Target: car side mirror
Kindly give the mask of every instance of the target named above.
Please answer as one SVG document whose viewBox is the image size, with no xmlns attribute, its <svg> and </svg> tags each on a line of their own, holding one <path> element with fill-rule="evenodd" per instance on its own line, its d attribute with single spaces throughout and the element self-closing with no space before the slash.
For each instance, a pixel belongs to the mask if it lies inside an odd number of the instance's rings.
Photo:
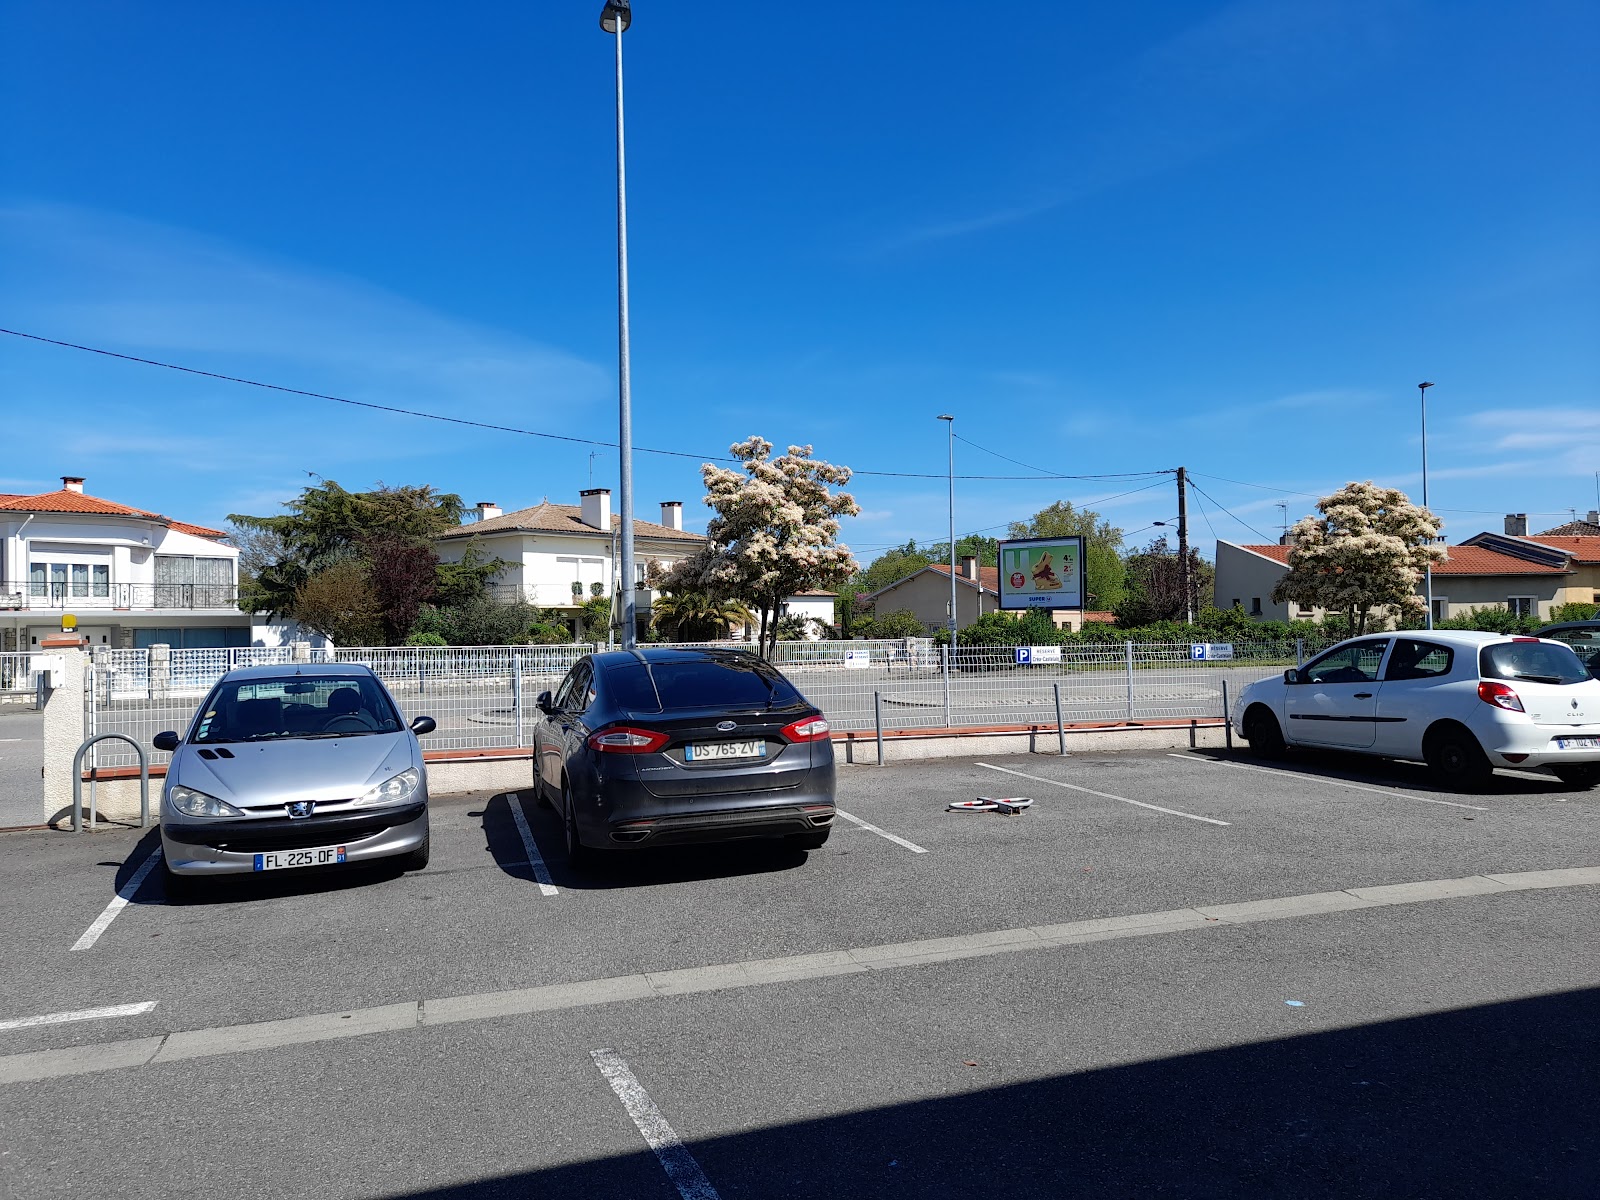
<svg viewBox="0 0 1600 1200">
<path fill-rule="evenodd" d="M 1285 671 L 1283 678 L 1285 684 L 1298 684 L 1300 681 L 1300 674 L 1298 669 L 1292 668 Z"/>
<path fill-rule="evenodd" d="M 416 735 L 420 737 L 434 732 L 437 727 L 437 722 L 430 716 L 423 715 L 415 718 L 410 725 L 410 730 Z"/>
<path fill-rule="evenodd" d="M 540 712 L 549 715 L 553 713 L 554 709 L 552 692 L 548 691 L 544 691 L 539 694 L 536 699 L 536 706 Z"/>
<path fill-rule="evenodd" d="M 174 752 L 179 748 L 181 740 L 180 735 L 174 731 L 164 731 L 156 734 L 151 741 L 153 746 L 157 751 Z"/>
</svg>

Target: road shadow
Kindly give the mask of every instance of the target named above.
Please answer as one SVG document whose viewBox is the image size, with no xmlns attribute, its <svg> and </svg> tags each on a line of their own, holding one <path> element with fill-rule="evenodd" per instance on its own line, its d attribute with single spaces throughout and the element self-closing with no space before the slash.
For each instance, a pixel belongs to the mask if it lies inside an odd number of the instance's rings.
<svg viewBox="0 0 1600 1200">
<path fill-rule="evenodd" d="M 595 866 L 576 869 L 566 860 L 564 831 L 559 817 L 553 810 L 535 802 L 531 791 L 494 795 L 480 814 L 486 845 L 497 865 L 511 877 L 531 883 L 537 882 L 510 805 L 519 803 L 552 885 L 572 890 L 605 890 L 646 887 L 768 873 L 802 867 L 810 855 L 775 839 L 756 839 L 710 844 L 599 852 Z"/>
<path fill-rule="evenodd" d="M 1294 747 L 1277 760 L 1257 757 L 1237 745 L 1233 750 L 1218 748 L 1200 748 L 1189 750 L 1190 754 L 1219 761 L 1234 761 L 1284 772 L 1336 778 L 1347 782 L 1388 785 L 1406 789 L 1455 795 L 1487 797 L 1502 796 L 1513 797 L 1555 795 L 1567 796 L 1588 794 L 1589 789 L 1575 789 L 1551 776 L 1536 780 L 1496 771 L 1484 787 L 1467 790 L 1443 785 L 1425 764 L 1376 757 L 1329 748 Z"/>
<path fill-rule="evenodd" d="M 160 828 L 151 828 L 139 841 L 124 861 L 118 864 L 112 892 L 119 892 L 153 854 L 159 857 L 129 901 L 133 904 L 184 907 L 251 902 L 293 896 L 313 896 L 365 887 L 403 877 L 398 858 L 343 866 L 196 878 L 176 895 L 169 894 L 168 883 L 160 862 Z"/>
<path fill-rule="evenodd" d="M 1600 1193 L 1600 1134 L 1594 1086 L 1600 1024 L 1600 989 L 1585 989 L 988 1088 L 979 1085 L 985 1066 L 950 1062 L 947 1092 L 935 1098 L 779 1125 L 685 1143 L 714 1187 L 724 1196 L 952 1198 L 1177 1197 L 1197 1199 L 1371 1200 L 1376 1197 L 1589 1200 Z M 411 1193 L 415 1200 L 478 1200 L 517 1196 L 667 1196 L 672 1190 L 652 1154 L 641 1152 Z M 670 1082 L 654 1085 L 653 1098 L 681 1135 L 686 1114 L 675 1110 Z"/>
</svg>

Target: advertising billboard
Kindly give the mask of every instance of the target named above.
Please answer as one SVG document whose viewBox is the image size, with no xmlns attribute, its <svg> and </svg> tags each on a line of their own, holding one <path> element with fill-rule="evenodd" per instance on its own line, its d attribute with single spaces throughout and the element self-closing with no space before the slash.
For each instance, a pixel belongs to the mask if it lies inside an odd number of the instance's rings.
<svg viewBox="0 0 1600 1200">
<path fill-rule="evenodd" d="M 1036 608 L 1059 609 L 1080 609 L 1084 606 L 1083 587 L 1084 538 L 1075 536 L 1004 541 L 999 544 L 999 581 L 1000 607 L 1005 610 Z"/>
</svg>

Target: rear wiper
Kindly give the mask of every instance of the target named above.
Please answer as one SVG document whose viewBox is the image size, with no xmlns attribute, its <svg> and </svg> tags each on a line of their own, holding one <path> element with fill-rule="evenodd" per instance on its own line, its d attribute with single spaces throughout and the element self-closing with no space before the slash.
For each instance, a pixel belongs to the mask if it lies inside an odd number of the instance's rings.
<svg viewBox="0 0 1600 1200">
<path fill-rule="evenodd" d="M 1543 683 L 1550 684 L 1559 684 L 1563 682 L 1562 677 L 1556 676 L 1524 674 L 1513 674 L 1511 678 Z"/>
</svg>

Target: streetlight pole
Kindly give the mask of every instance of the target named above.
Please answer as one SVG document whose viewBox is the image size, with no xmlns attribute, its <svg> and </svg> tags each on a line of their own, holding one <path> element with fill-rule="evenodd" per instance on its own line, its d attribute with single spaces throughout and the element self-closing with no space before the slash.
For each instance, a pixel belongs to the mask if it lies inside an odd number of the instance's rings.
<svg viewBox="0 0 1600 1200">
<path fill-rule="evenodd" d="M 631 24 L 630 0 L 607 0 L 600 18 L 601 29 L 615 36 L 617 198 L 619 397 L 619 467 L 620 581 L 619 588 L 622 649 L 634 650 L 637 641 L 633 509 L 631 386 L 630 367 L 627 229 L 623 76 L 623 34 Z"/>
<path fill-rule="evenodd" d="M 950 599 L 949 628 L 950 638 L 950 647 L 953 653 L 956 646 L 958 626 L 956 573 L 957 563 L 954 512 L 954 415 L 942 414 L 937 418 L 948 423 L 949 437 L 949 470 L 948 474 L 949 492 L 948 508 L 949 512 Z"/>
<path fill-rule="evenodd" d="M 1435 385 L 1431 382 L 1423 382 L 1418 385 L 1421 416 L 1422 474 L 1422 499 L 1424 511 L 1428 509 L 1428 478 L 1426 432 L 1426 389 Z M 1425 562 L 1425 594 L 1427 610 L 1426 621 L 1426 628 L 1431 631 L 1434 627 L 1434 608 L 1431 557 Z"/>
</svg>

